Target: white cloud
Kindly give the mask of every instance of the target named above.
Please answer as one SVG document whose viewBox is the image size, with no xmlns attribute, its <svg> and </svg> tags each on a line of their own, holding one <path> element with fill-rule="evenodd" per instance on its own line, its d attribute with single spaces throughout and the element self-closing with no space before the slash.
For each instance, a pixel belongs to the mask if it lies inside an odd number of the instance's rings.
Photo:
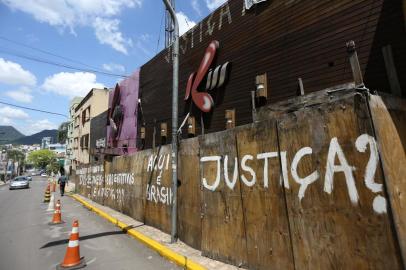
<svg viewBox="0 0 406 270">
<path fill-rule="evenodd" d="M 18 89 L 19 90 L 12 91 L 8 91 L 4 94 L 7 96 L 15 100 L 16 101 L 26 103 L 31 103 L 33 98 L 32 94 L 31 96 L 31 90 L 27 87 L 23 86 Z"/>
<path fill-rule="evenodd" d="M 12 125 L 12 120 L 10 118 L 6 117 L 4 117 L 0 115 L 0 125 Z"/>
<path fill-rule="evenodd" d="M 125 67 L 123 65 L 112 63 L 108 63 L 110 64 L 103 64 L 102 66 L 104 70 L 111 72 L 117 72 L 124 73 L 125 71 Z"/>
<path fill-rule="evenodd" d="M 46 78 L 42 86 L 41 86 L 44 90 L 55 93 L 59 95 L 66 96 L 72 98 L 76 96 L 84 96 L 93 88 L 103 88 L 104 85 L 96 82 L 96 75 L 92 73 L 84 72 L 76 72 L 72 73 L 66 72 L 62 72 L 53 75 Z"/>
<path fill-rule="evenodd" d="M 94 19 L 93 25 L 95 32 L 97 38 L 101 44 L 107 44 L 111 46 L 116 50 L 124 54 L 127 54 L 127 47 L 131 47 L 132 43 L 131 39 L 125 39 L 122 34 L 119 30 L 119 25 L 120 21 L 117 19 L 106 19 L 98 17 Z"/>
<path fill-rule="evenodd" d="M 28 134 L 34 134 L 39 132 L 43 130 L 46 130 L 57 129 L 58 126 L 54 123 L 51 122 L 47 119 L 42 119 L 44 120 L 40 120 L 34 121 L 28 126 L 27 131 Z"/>
<path fill-rule="evenodd" d="M 0 118 L 13 119 L 28 119 L 29 117 L 29 115 L 27 113 L 20 109 L 13 108 L 9 106 L 5 106 L 5 107 L 0 108 Z"/>
<path fill-rule="evenodd" d="M 206 0 L 206 4 L 209 10 L 211 10 L 211 11 L 217 8 L 223 4 L 227 2 L 227 0 Z"/>
<path fill-rule="evenodd" d="M 198 0 L 192 0 L 191 3 L 192 8 L 196 11 L 196 12 L 200 17 L 202 14 L 202 10 L 201 12 L 200 6 Z"/>
<path fill-rule="evenodd" d="M 189 29 L 193 28 L 196 24 L 196 22 L 195 22 L 190 19 L 182 12 L 177 12 L 176 14 L 179 24 L 179 32 L 180 36 L 187 32 Z"/>
<path fill-rule="evenodd" d="M 3 83 L 12 85 L 16 85 L 20 84 L 25 85 L 31 85 L 31 86 L 36 84 L 36 78 L 32 73 L 28 71 L 23 69 L 18 63 L 16 63 L 0 58 L 0 83 Z"/>
<path fill-rule="evenodd" d="M 24 12 L 33 16 L 37 21 L 46 23 L 59 29 L 69 29 L 74 34 L 75 27 L 80 26 L 90 26 L 94 28 L 97 37 L 102 44 L 107 44 L 113 47 L 117 51 L 125 53 L 128 45 L 127 41 L 118 30 L 118 20 L 113 18 L 120 14 L 122 10 L 129 8 L 140 8 L 143 0 L 56 0 L 52 1 L 40 0 L 0 0 L 2 2 L 12 9 Z M 101 29 L 104 28 L 100 21 L 101 19 L 105 25 L 110 24 L 109 28 L 114 29 L 113 34 L 116 37 L 108 40 L 99 38 Z"/>
</svg>

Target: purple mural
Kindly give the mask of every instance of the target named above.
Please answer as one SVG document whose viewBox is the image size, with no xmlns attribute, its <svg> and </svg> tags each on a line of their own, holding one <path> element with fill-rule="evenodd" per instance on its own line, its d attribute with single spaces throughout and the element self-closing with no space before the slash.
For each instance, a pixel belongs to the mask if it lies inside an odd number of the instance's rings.
<svg viewBox="0 0 406 270">
<path fill-rule="evenodd" d="M 116 85 L 115 89 L 109 93 L 109 108 L 108 115 L 107 138 L 107 145 L 106 152 L 117 155 L 125 155 L 133 153 L 137 151 L 136 147 L 137 125 L 137 114 L 139 86 L 139 70 L 137 70 L 128 78 L 127 78 Z"/>
</svg>

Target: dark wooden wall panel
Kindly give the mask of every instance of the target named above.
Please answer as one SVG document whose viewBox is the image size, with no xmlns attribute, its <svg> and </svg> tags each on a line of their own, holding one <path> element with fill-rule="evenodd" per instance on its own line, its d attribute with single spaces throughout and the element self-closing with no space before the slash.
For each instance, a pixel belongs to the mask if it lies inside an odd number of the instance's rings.
<svg viewBox="0 0 406 270">
<path fill-rule="evenodd" d="M 401 249 L 404 262 L 406 258 L 406 216 L 404 213 L 404 205 L 406 205 L 406 197 L 402 195 L 406 193 L 406 111 L 406 100 L 396 98 L 389 96 L 371 96 L 369 103 L 373 122 L 377 138 L 379 151 L 382 159 L 382 166 L 386 181 L 386 188 L 388 193 L 393 214 L 394 225 Z"/>
<path fill-rule="evenodd" d="M 287 1 L 267 1 L 243 13 L 243 0 L 230 0 L 180 38 L 179 109 L 179 123 L 189 110 L 190 103 L 185 103 L 183 99 L 188 77 L 192 72 L 196 71 L 210 41 L 215 39 L 220 42 L 220 48 L 214 66 L 230 61 L 232 65 L 229 81 L 224 88 L 211 91 L 215 104 L 214 111 L 204 115 L 206 133 L 225 130 L 224 113 L 226 109 L 236 109 L 236 124 L 241 125 L 252 122 L 251 111 L 250 91 L 255 88 L 255 76 L 266 72 L 268 76 L 269 94 L 269 102 L 272 103 L 295 96 L 298 89 L 297 78 L 302 77 L 306 93 L 312 92 L 351 81 L 352 77 L 345 45 L 348 40 L 355 40 L 361 65 L 367 87 L 386 92 L 390 91 L 382 54 L 382 47 L 391 44 L 401 86 L 406 89 L 406 77 L 401 75 L 406 69 L 406 39 L 401 0 L 375 0 Z M 164 58 L 170 56 L 171 49 L 161 52 L 142 67 L 140 84 L 144 115 L 147 124 L 146 147 L 151 148 L 154 120 L 157 121 L 157 142 L 159 145 L 159 123 L 166 120 L 170 131 L 171 106 L 172 66 Z M 200 135 L 200 112 L 195 108 L 192 112 L 196 118 L 197 132 Z M 220 14 L 226 14 L 229 8 L 231 15 L 231 25 L 224 15 L 220 29 Z M 209 23 L 213 28 L 211 35 L 207 32 Z M 200 28 L 202 28 L 202 40 L 200 43 Z M 167 143 L 172 139 L 169 133 Z"/>
<path fill-rule="evenodd" d="M 292 164 L 294 158 L 302 147 L 308 146 L 312 148 L 312 152 L 305 155 L 300 161 L 297 168 L 289 168 L 291 172 L 289 177 L 290 189 L 285 189 L 295 263 L 297 269 L 348 269 L 352 268 L 363 269 L 400 269 L 402 264 L 396 239 L 391 223 L 390 215 L 377 213 L 374 209 L 374 199 L 378 196 L 387 199 L 386 195 L 383 189 L 379 192 L 372 192 L 366 185 L 365 175 L 369 169 L 366 165 L 370 157 L 370 145 L 364 154 L 358 151 L 355 144 L 358 137 L 363 134 L 374 136 L 365 95 L 356 94 L 336 103 L 326 103 L 320 106 L 288 114 L 278 122 L 280 148 L 287 151 L 288 164 Z M 350 169 L 354 180 L 354 188 L 352 188 L 350 177 L 340 170 L 339 165 L 346 164 L 335 155 L 334 164 L 327 163 L 328 152 L 332 149 L 339 149 L 329 145 L 333 138 L 336 138 L 348 165 L 357 169 Z M 292 170 L 297 171 L 298 176 L 304 178 L 317 171 L 318 175 L 317 179 L 308 185 L 301 197 L 299 194 L 305 180 L 294 180 Z M 337 172 L 333 173 L 332 188 L 329 195 L 327 186 L 328 181 L 326 169 L 336 167 Z M 379 165 L 374 175 L 374 182 L 383 185 L 383 176 Z M 352 199 L 350 194 L 355 194 Z"/>
<path fill-rule="evenodd" d="M 223 162 L 227 154 L 229 162 L 227 163 L 228 172 L 233 173 L 235 164 L 234 160 L 237 156 L 235 129 L 229 131 L 206 135 L 200 139 L 200 148 L 201 158 L 211 156 L 220 156 L 221 160 L 221 169 L 219 170 L 215 161 L 200 162 L 201 177 L 207 179 L 207 185 L 215 185 L 217 176 L 220 177 L 218 185 L 214 191 L 203 188 L 202 197 L 203 195 L 202 208 L 203 212 L 201 249 L 203 255 L 212 258 L 234 264 L 240 266 L 247 266 L 247 253 L 246 232 L 241 195 L 240 182 L 238 180 L 232 191 L 225 183 Z"/>
<path fill-rule="evenodd" d="M 171 145 L 165 145 L 151 152 L 147 159 L 146 167 L 143 168 L 146 172 L 144 175 L 144 186 L 152 188 L 150 195 L 145 197 L 150 199 L 144 200 L 145 208 L 145 224 L 155 227 L 167 233 L 171 233 L 171 204 L 167 200 L 163 201 L 163 197 L 160 197 L 162 193 L 162 188 L 164 188 L 164 194 L 170 191 L 172 185 L 171 163 L 170 155 L 171 151 Z M 152 171 L 148 167 L 152 155 L 157 156 L 156 162 L 150 164 L 155 164 L 154 165 Z M 166 165 L 166 159 L 169 158 L 168 167 Z M 158 166 L 163 162 L 162 169 Z"/>
<path fill-rule="evenodd" d="M 199 166 L 195 166 L 195 164 L 199 164 L 199 143 L 198 138 L 191 138 L 193 139 L 184 140 L 180 146 L 179 151 L 179 175 L 180 185 L 178 189 L 178 232 L 180 240 L 197 249 L 201 249 L 201 186 Z"/>
<path fill-rule="evenodd" d="M 241 183 L 241 176 L 243 175 L 249 179 L 252 177 L 239 166 L 239 178 L 237 184 L 240 184 L 242 200 L 243 210 L 246 227 L 247 248 L 248 256 L 248 269 L 267 269 L 271 266 L 275 269 L 294 269 L 294 264 L 285 199 L 284 192 L 284 188 L 281 181 L 278 140 L 277 136 L 276 121 L 273 120 L 245 126 L 237 129 L 236 135 L 238 156 L 238 161 L 242 160 L 245 155 L 251 155 L 253 159 L 246 163 L 253 169 L 256 174 L 256 182 L 253 186 L 249 187 Z M 258 158 L 259 153 L 269 155 L 273 152 L 276 156 L 266 158 L 268 168 L 265 172 L 265 158 Z M 232 172 L 228 171 L 231 178 Z M 268 180 L 265 184 L 265 176 Z"/>
</svg>

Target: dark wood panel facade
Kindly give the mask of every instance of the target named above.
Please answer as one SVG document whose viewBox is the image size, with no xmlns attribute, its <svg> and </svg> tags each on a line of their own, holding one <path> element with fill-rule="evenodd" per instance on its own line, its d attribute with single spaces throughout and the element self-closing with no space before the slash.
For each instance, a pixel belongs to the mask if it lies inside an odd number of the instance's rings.
<svg viewBox="0 0 406 270">
<path fill-rule="evenodd" d="M 205 133 L 213 132 L 225 129 L 225 109 L 236 109 L 236 126 L 252 122 L 251 105 L 251 91 L 255 89 L 255 76 L 267 72 L 268 84 L 268 103 L 274 103 L 297 95 L 299 76 L 304 81 L 305 94 L 351 81 L 352 76 L 345 45 L 348 40 L 355 40 L 363 74 L 368 88 L 385 92 L 391 92 L 381 47 L 391 44 L 400 83 L 405 96 L 406 77 L 399 76 L 406 68 L 406 42 L 405 27 L 401 0 L 384 0 L 280 1 L 267 1 L 250 10 L 243 10 L 243 0 L 230 0 L 181 37 L 180 42 L 179 107 L 179 123 L 190 110 L 196 118 L 196 133 L 200 134 L 201 113 L 196 107 L 183 100 L 189 75 L 197 70 L 204 55 L 206 48 L 212 40 L 218 40 L 220 45 L 213 67 L 229 61 L 232 66 L 227 82 L 224 87 L 210 91 L 214 101 L 214 109 L 209 113 L 203 114 Z M 145 148 L 152 147 L 154 125 L 156 129 L 156 144 L 160 144 L 160 122 L 168 122 L 168 138 L 165 142 L 170 142 L 170 134 L 172 69 L 170 49 L 164 50 L 141 68 L 141 77 L 140 90 L 143 108 L 143 117 L 146 124 L 146 133 Z M 182 136 L 187 136 L 185 127 Z M 204 80 L 201 86 L 207 85 Z"/>
<path fill-rule="evenodd" d="M 406 70 L 406 41 L 404 17 L 402 10 L 402 0 L 369 0 L 295 1 L 268 1 L 260 4 L 250 10 L 243 10 L 243 0 L 230 0 L 190 30 L 180 38 L 179 113 L 179 124 L 190 110 L 196 119 L 196 134 L 201 134 L 201 113 L 195 106 L 191 106 L 191 101 L 185 102 L 184 97 L 187 81 L 191 73 L 197 71 L 206 49 L 212 40 L 218 40 L 220 45 L 213 67 L 229 61 L 232 66 L 226 84 L 222 88 L 209 91 L 213 98 L 215 105 L 211 112 L 203 114 L 205 133 L 225 130 L 225 109 L 236 109 L 236 126 L 252 122 L 251 91 L 255 89 L 255 76 L 266 72 L 268 87 L 268 104 L 296 96 L 298 92 L 298 77 L 303 79 L 305 94 L 352 81 L 351 68 L 347 57 L 346 42 L 353 39 L 356 44 L 359 58 L 366 85 L 370 89 L 387 92 L 391 91 L 382 50 L 384 46 L 391 45 L 395 66 L 405 96 L 406 77 L 400 75 Z M 160 144 L 160 122 L 168 122 L 168 137 L 165 143 L 170 142 L 172 77 L 171 47 L 160 53 L 141 68 L 140 92 L 143 109 L 142 119 L 146 124 L 146 136 L 144 147 L 149 149 L 152 145 L 155 125 L 156 144 Z M 187 137 L 187 129 L 183 127 L 183 137 Z M 200 90 L 207 84 L 203 80 Z"/>
</svg>

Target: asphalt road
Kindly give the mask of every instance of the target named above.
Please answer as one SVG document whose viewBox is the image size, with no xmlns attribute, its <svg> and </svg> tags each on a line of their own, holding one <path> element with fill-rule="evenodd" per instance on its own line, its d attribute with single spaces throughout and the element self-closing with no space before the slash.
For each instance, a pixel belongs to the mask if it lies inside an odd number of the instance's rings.
<svg viewBox="0 0 406 270">
<path fill-rule="evenodd" d="M 46 182 L 44 178 L 36 177 L 30 183 L 30 189 L 8 191 L 8 185 L 0 186 L 0 269 L 9 270 L 40 270 L 55 269 L 56 265 L 63 260 L 65 253 L 73 219 L 79 219 L 80 252 L 85 258 L 87 265 L 84 269 L 95 269 L 99 270 L 108 269 L 120 270 L 129 269 L 151 270 L 162 269 L 182 269 L 163 258 L 158 254 L 128 236 L 110 223 L 86 209 L 77 202 L 66 196 L 60 198 L 59 193 L 55 193 L 55 199 L 61 199 L 62 209 L 62 218 L 66 223 L 61 225 L 53 226 L 48 225 L 52 218 L 52 212 L 47 212 L 47 204 L 42 203 Z"/>
</svg>

